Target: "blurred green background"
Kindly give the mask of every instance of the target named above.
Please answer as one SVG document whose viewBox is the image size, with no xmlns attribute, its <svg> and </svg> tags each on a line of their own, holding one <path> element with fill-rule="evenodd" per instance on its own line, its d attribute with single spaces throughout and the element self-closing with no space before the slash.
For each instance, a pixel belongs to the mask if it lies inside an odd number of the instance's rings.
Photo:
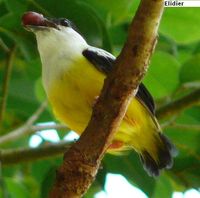
<svg viewBox="0 0 200 198">
<path fill-rule="evenodd" d="M 62 0 L 58 1 L 50 0 L 0 0 L 0 100 L 5 99 L 5 82 L 9 82 L 8 86 L 7 103 L 0 125 L 0 142 L 2 136 L 23 125 L 31 116 L 45 99 L 44 93 L 41 84 L 41 65 L 34 35 L 24 30 L 21 24 L 21 15 L 27 11 L 36 11 L 50 17 L 65 17 L 73 21 L 87 40 L 89 44 L 106 49 L 117 56 L 125 42 L 129 24 L 139 4 L 139 0 Z M 179 154 L 171 170 L 162 172 L 160 177 L 155 179 L 148 176 L 142 167 L 137 155 L 133 153 L 123 156 L 115 156 L 107 155 L 102 163 L 102 167 L 95 182 L 85 197 L 92 198 L 94 194 L 104 189 L 106 173 L 118 173 L 123 175 L 129 182 L 142 190 L 148 197 L 157 198 L 170 198 L 174 191 L 184 192 L 188 189 L 194 188 L 199 189 L 200 185 L 200 101 L 196 100 L 191 107 L 183 109 L 177 114 L 171 115 L 159 121 L 163 126 L 163 130 L 173 141 L 179 150 Z M 154 54 L 152 58 L 150 68 L 143 82 L 154 96 L 158 109 L 200 88 L 200 8 L 166 8 L 159 30 L 159 40 Z M 0 153 L 1 160 L 0 173 L 0 197 L 19 198 L 45 198 L 55 175 L 55 171 L 62 159 L 62 155 L 40 160 L 33 159 L 29 162 L 17 162 L 9 166 Z M 2 153 L 8 149 L 29 148 L 30 133 L 0 144 Z M 53 121 L 57 123 L 51 112 L 50 108 L 46 108 L 34 124 Z M 60 141 L 70 130 L 57 130 Z M 40 146 L 49 146 L 49 141 L 42 136 Z M 16 154 L 14 158 L 22 158 Z"/>
</svg>

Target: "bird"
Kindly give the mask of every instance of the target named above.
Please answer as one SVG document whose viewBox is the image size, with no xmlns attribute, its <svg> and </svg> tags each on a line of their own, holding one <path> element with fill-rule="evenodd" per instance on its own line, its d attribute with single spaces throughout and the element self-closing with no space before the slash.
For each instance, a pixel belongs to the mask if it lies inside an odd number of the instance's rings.
<svg viewBox="0 0 200 198">
<path fill-rule="evenodd" d="M 42 81 L 46 94 L 55 116 L 58 120 L 65 124 L 71 129 L 81 135 L 89 122 L 94 104 L 100 93 L 105 78 L 112 71 L 116 57 L 110 53 L 102 49 L 89 45 L 81 34 L 77 30 L 73 23 L 69 20 L 65 18 L 48 18 L 39 13 L 28 11 L 22 17 L 22 23 L 25 29 L 34 33 L 36 37 L 37 45 L 42 65 Z M 171 168 L 173 164 L 173 159 L 176 155 L 176 147 L 162 132 L 162 130 L 155 115 L 155 106 L 153 98 L 143 83 L 140 83 L 136 95 L 132 97 L 130 104 L 117 132 L 116 133 L 112 142 L 108 149 L 111 154 L 122 154 L 130 150 L 134 150 L 138 153 L 144 168 L 149 175 L 154 177 L 159 175 L 161 170 Z"/>
</svg>

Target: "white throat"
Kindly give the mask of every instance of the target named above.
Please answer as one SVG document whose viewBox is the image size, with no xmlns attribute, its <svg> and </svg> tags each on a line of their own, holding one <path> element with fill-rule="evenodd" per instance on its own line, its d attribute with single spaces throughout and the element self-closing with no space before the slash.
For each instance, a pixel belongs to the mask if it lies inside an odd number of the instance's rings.
<svg viewBox="0 0 200 198">
<path fill-rule="evenodd" d="M 38 47 L 38 48 L 42 63 L 42 77 L 45 90 L 46 90 L 47 93 L 49 88 L 50 87 L 54 80 L 56 78 L 70 67 L 70 65 L 73 65 L 76 60 L 82 57 L 82 51 L 88 47 L 88 45 L 81 35 L 79 34 L 71 28 L 67 27 L 61 27 L 61 30 L 57 30 L 53 28 L 49 28 L 49 29 L 36 32 L 36 36 Z"/>
</svg>

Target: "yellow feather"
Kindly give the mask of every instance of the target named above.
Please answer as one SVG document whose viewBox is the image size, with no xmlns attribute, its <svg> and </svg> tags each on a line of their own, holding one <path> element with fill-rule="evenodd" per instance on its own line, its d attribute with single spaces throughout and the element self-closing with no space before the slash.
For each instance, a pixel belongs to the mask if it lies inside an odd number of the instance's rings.
<svg viewBox="0 0 200 198">
<path fill-rule="evenodd" d="M 104 81 L 105 75 L 96 69 L 82 54 L 84 50 L 90 49 L 97 53 L 107 55 L 108 53 L 100 49 L 89 46 L 82 36 L 72 29 L 72 28 L 59 25 L 59 29 L 48 27 L 42 28 L 35 32 L 42 64 L 42 74 L 43 84 L 49 100 L 52 106 L 54 112 L 57 118 L 73 130 L 80 134 L 83 132 L 91 116 L 92 110 L 95 100 L 100 93 Z M 159 169 L 168 168 L 173 164 L 174 147 L 166 137 L 160 133 L 161 131 L 156 119 L 144 104 L 143 101 L 133 97 L 126 114 L 122 122 L 118 131 L 115 136 L 113 141 L 109 148 L 108 152 L 116 153 L 120 153 L 127 150 L 134 149 L 139 153 L 144 167 L 150 175 L 159 175 Z"/>
<path fill-rule="evenodd" d="M 100 72 L 90 63 L 85 59 L 80 59 L 73 65 L 68 68 L 57 78 L 56 77 L 54 81 L 48 92 L 48 96 L 54 112 L 57 118 L 63 122 L 69 127 L 73 130 L 80 134 L 81 134 L 87 125 L 91 115 L 95 99 L 99 94 L 102 87 L 105 76 Z M 116 134 L 114 141 L 122 141 L 124 144 L 123 151 L 131 147 L 139 152 L 143 150 L 148 150 L 152 154 L 156 154 L 154 138 L 153 134 L 158 130 L 153 117 L 143 104 L 135 98 L 133 98 L 130 104 L 126 114 L 122 122 L 119 130 Z M 112 152 L 112 149 L 109 151 Z M 155 158 L 157 157 L 153 155 Z M 119 148 L 121 150 L 123 149 Z"/>
</svg>

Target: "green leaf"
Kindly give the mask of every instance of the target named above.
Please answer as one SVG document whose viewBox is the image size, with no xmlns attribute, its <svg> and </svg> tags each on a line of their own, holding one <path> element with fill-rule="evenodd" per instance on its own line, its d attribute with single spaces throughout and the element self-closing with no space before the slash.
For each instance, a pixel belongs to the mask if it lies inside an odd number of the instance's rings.
<svg viewBox="0 0 200 198">
<path fill-rule="evenodd" d="M 195 106 L 193 107 L 192 107 L 188 109 L 186 109 L 184 113 L 189 116 L 193 118 L 191 119 L 193 119 L 195 123 L 193 124 L 200 124 L 200 115 L 199 117 L 200 113 L 200 107 L 199 106 Z M 186 119 L 185 122 L 186 124 Z"/>
<path fill-rule="evenodd" d="M 45 176 L 44 177 L 44 178 L 41 184 L 41 197 L 43 198 L 47 198 L 52 187 L 54 183 L 56 177 L 56 173 L 57 167 L 55 166 L 51 166 L 53 167 L 50 167 Z"/>
<path fill-rule="evenodd" d="M 127 20 L 129 20 L 130 16 L 130 13 L 133 14 L 131 11 L 132 6 L 133 2 L 129 0 L 108 0 L 110 1 L 104 0 L 100 0 L 102 1 L 96 0 L 86 0 L 86 2 L 87 2 L 93 6 L 106 21 L 109 26 L 109 23 L 113 25 L 117 25 Z M 123 13 L 122 11 L 123 9 Z"/>
<path fill-rule="evenodd" d="M 171 39 L 171 38 L 164 36 L 166 35 L 160 34 L 158 38 L 158 43 L 156 47 L 156 50 L 166 52 L 174 56 L 177 56 L 178 50 L 177 52 L 178 48 L 177 50 L 177 45 L 174 40 Z"/>
<path fill-rule="evenodd" d="M 199 137 L 200 139 L 199 133 L 200 132 L 189 129 L 171 128 L 167 129 L 165 129 L 165 132 L 170 135 L 168 136 L 173 139 L 175 144 L 180 145 L 180 147 L 187 148 L 185 147 L 192 149 L 195 153 L 196 148 L 198 151 L 199 147 L 198 148 L 199 141 Z M 198 110 L 194 107 L 195 108 L 189 109 L 187 110 L 182 113 L 181 114 L 176 120 L 176 123 L 179 124 L 185 124 L 189 126 L 190 124 L 193 125 L 200 125 L 199 116 L 197 118 L 197 116 L 200 112 L 199 107 Z M 181 154 L 180 152 L 179 156 Z"/>
<path fill-rule="evenodd" d="M 179 152 L 178 156 L 175 158 L 174 165 L 171 171 L 173 174 L 171 175 L 174 181 L 174 182 L 187 188 L 190 186 L 190 188 L 195 188 L 199 187 L 200 173 L 199 169 L 200 163 L 200 149 L 199 144 L 200 138 L 199 131 L 190 129 L 191 128 L 178 128 L 174 127 L 176 128 L 171 128 L 165 129 L 165 133 L 170 137 L 178 148 Z M 195 108 L 191 108 L 191 109 L 184 111 L 181 115 L 176 121 L 176 123 L 182 124 L 190 126 L 190 124 L 200 125 L 199 115 L 200 111 L 200 110 Z"/>
<path fill-rule="evenodd" d="M 37 181 L 33 176 L 28 173 L 29 172 L 24 171 L 23 173 L 24 175 L 23 182 L 24 186 L 28 189 L 29 192 L 31 192 L 29 195 L 30 198 L 34 198 L 39 197 L 39 187 L 40 187 Z M 27 167 L 29 168 L 29 164 Z"/>
<path fill-rule="evenodd" d="M 28 198 L 30 197 L 29 194 L 28 190 L 25 187 L 20 181 L 14 178 L 15 179 L 11 178 L 5 178 L 5 182 L 7 190 L 10 196 L 10 197 L 15 198 Z"/>
<path fill-rule="evenodd" d="M 39 105 L 38 106 L 38 102 L 35 96 L 34 95 L 34 86 L 33 82 L 25 78 L 24 78 L 20 75 L 15 75 L 17 76 L 13 77 L 10 83 L 9 97 L 8 100 L 8 108 L 12 111 L 17 112 L 27 117 L 31 115 Z M 21 79 L 20 80 L 15 77 L 21 77 Z M 19 107 L 20 105 L 20 109 Z"/>
<path fill-rule="evenodd" d="M 59 17 L 64 17 L 70 19 L 78 28 L 82 35 L 87 39 L 88 43 L 93 45 L 100 46 L 102 45 L 102 35 L 101 24 L 99 24 L 99 22 L 94 10 L 91 11 L 90 6 L 86 6 L 85 3 L 81 3 L 78 1 L 65 0 L 58 3 L 52 0 L 49 1 L 47 5 L 46 1 L 40 0 L 35 1 L 43 8 L 46 10 L 48 10 L 51 14 L 52 15 L 58 18 Z"/>
<path fill-rule="evenodd" d="M 78 0 L 78 5 L 79 5 L 89 11 L 87 12 L 90 13 L 91 13 L 96 20 L 97 24 L 99 25 L 101 29 L 102 39 L 102 48 L 103 48 L 108 51 L 111 52 L 112 52 L 112 48 L 109 34 L 104 22 L 93 7 L 88 4 L 84 2 L 84 3 L 80 1 L 80 3 Z"/>
<path fill-rule="evenodd" d="M 198 50 L 198 45 L 193 43 L 192 44 L 188 44 L 178 45 L 178 55 L 177 57 L 181 64 L 185 63 L 185 62 L 193 56 L 199 52 L 197 52 Z"/>
<path fill-rule="evenodd" d="M 34 88 L 35 95 L 37 99 L 40 103 L 41 103 L 48 99 L 47 98 L 45 91 L 42 84 L 42 80 L 43 79 L 39 78 L 35 81 Z M 57 122 L 56 118 L 55 117 L 52 112 L 52 109 L 50 105 L 47 106 L 47 111 L 46 111 L 42 114 L 38 120 L 38 122 L 45 122 L 51 120 L 51 121 L 55 121 Z M 66 131 L 64 133 L 62 132 L 63 135 L 65 135 L 67 134 L 65 133 L 69 131 Z M 60 136 L 61 132 L 59 135 Z M 62 135 L 61 136 L 62 138 Z"/>
<path fill-rule="evenodd" d="M 35 94 L 38 100 L 41 102 L 45 100 L 46 100 L 47 97 L 44 89 L 42 84 L 42 80 L 40 77 L 35 83 Z"/>
<path fill-rule="evenodd" d="M 177 158 L 175 162 L 176 164 L 172 171 L 173 171 L 173 179 L 178 183 L 184 186 L 186 190 L 190 185 L 190 188 L 199 188 L 200 173 L 199 168 L 200 164 L 199 157 L 198 158 L 194 157 L 195 154 L 192 155 L 194 156 L 192 156 L 188 155 L 182 158 Z M 190 150 L 188 150 L 188 154 L 191 154 Z"/>
<path fill-rule="evenodd" d="M 170 181 L 170 177 L 169 179 L 166 175 L 162 174 L 162 175 L 158 177 L 160 178 L 157 178 L 155 189 L 153 194 L 152 198 L 160 198 L 162 194 L 162 198 L 167 198 L 172 197 L 173 190 L 172 185 Z"/>
<path fill-rule="evenodd" d="M 195 81 L 200 81 L 200 54 L 198 54 L 194 56 L 184 63 L 181 68 L 180 73 L 180 81 L 183 83 Z"/>
<path fill-rule="evenodd" d="M 21 15 L 22 13 L 26 11 L 27 7 L 27 5 L 28 1 L 26 0 L 22 0 L 18 1 L 14 0 L 4 0 L 5 3 L 7 8 L 10 12 L 14 12 Z"/>
<path fill-rule="evenodd" d="M 127 35 L 128 28 L 128 24 L 124 24 L 122 25 L 112 26 L 109 28 L 110 36 L 112 40 L 112 43 L 114 46 L 115 51 L 114 52 L 115 55 L 118 55 L 126 39 Z"/>
<path fill-rule="evenodd" d="M 62 160 L 62 158 L 60 157 L 56 157 L 52 158 L 38 161 L 36 161 L 30 165 L 32 165 L 31 171 L 31 175 L 37 180 L 39 185 L 40 185 L 44 182 L 44 178 L 48 175 L 49 170 L 53 167 L 57 167 L 61 164 Z M 52 174 L 52 171 L 51 172 Z"/>
<path fill-rule="evenodd" d="M 200 54 L 200 42 L 198 42 L 195 46 L 194 44 L 191 46 L 194 46 L 193 54 Z"/>
<path fill-rule="evenodd" d="M 177 60 L 172 56 L 166 53 L 162 52 L 156 52 L 153 56 L 151 61 L 149 70 L 144 80 L 144 82 L 147 87 L 151 93 L 155 98 L 160 98 L 165 97 L 171 94 L 177 87 L 179 83 L 179 64 Z"/>
<path fill-rule="evenodd" d="M 34 80 L 33 81 L 37 79 L 41 76 L 42 72 L 41 63 L 39 56 L 35 59 L 31 59 L 31 60 L 24 63 L 26 68 L 25 69 L 30 80 Z M 36 48 L 35 50 L 37 50 Z"/>
<path fill-rule="evenodd" d="M 24 38 L 20 36 L 19 36 L 13 32 L 5 28 L 1 27 L 0 28 L 0 33 L 4 34 L 5 35 L 13 42 L 18 46 L 19 46 L 20 49 L 22 53 L 26 59 L 30 60 L 31 54 L 30 49 L 30 45 L 27 44 L 29 44 L 28 40 L 27 42 L 24 42 Z M 14 45 L 13 43 L 12 46 Z"/>
<path fill-rule="evenodd" d="M 0 0 L 0 10 L 1 10 L 0 14 L 0 18 L 5 15 L 8 11 L 5 4 L 3 0 Z"/>
<path fill-rule="evenodd" d="M 107 172 L 114 173 L 119 173 L 123 175 L 131 184 L 133 184 L 138 187 L 142 190 L 149 196 L 151 196 L 153 193 L 155 185 L 155 180 L 151 177 L 148 176 L 146 172 L 145 172 L 139 159 L 136 153 L 131 152 L 129 155 L 121 156 L 106 155 L 106 156 L 104 159 L 104 165 L 106 169 Z"/>
<path fill-rule="evenodd" d="M 0 23 L 1 27 L 5 28 L 0 31 L 7 34 L 6 29 L 8 32 L 8 28 L 9 30 L 13 29 L 12 30 L 18 26 L 19 26 L 20 23 L 18 19 L 18 16 L 14 13 L 8 12 L 10 13 L 7 13 L 1 17 L 0 18 Z M 12 37 L 9 35 L 8 35 L 8 36 Z M 21 28 L 20 26 L 19 28 Z"/>
<path fill-rule="evenodd" d="M 200 40 L 200 27 L 199 29 L 200 23 L 200 17 L 199 13 L 196 8 L 170 8 L 166 8 L 160 25 L 160 32 L 170 37 L 179 43 L 189 43 L 194 42 Z"/>
</svg>

